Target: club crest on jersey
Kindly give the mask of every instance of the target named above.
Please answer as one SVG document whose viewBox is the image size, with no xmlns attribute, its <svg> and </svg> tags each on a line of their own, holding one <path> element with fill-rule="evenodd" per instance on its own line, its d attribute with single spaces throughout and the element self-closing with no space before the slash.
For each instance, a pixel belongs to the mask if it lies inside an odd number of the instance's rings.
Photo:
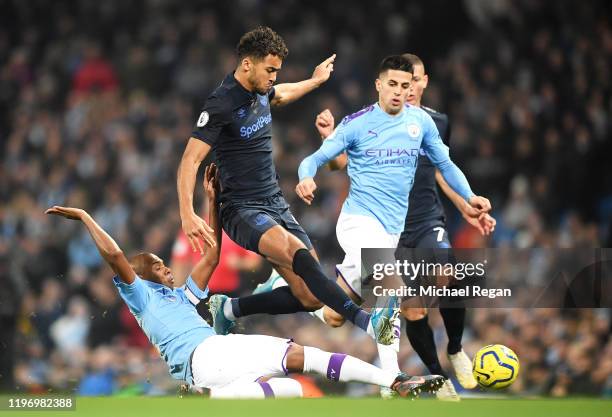
<svg viewBox="0 0 612 417">
<path fill-rule="evenodd" d="M 407 126 L 408 133 L 411 138 L 418 138 L 421 132 L 421 129 L 419 125 L 414 123 L 412 123 Z"/>
<path fill-rule="evenodd" d="M 268 104 L 268 99 L 266 95 L 260 95 L 259 97 L 259 101 L 262 106 L 267 106 Z"/>
<path fill-rule="evenodd" d="M 200 115 L 197 121 L 197 127 L 201 127 L 200 128 L 205 126 L 209 120 L 209 116 L 208 112 L 204 111 L 200 114 Z"/>
</svg>

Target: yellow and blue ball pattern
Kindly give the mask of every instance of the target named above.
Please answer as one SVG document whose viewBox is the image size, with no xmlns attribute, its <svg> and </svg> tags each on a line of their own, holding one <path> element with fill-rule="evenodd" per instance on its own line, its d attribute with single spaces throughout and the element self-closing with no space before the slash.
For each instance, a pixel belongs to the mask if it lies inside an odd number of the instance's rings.
<svg viewBox="0 0 612 417">
<path fill-rule="evenodd" d="M 473 358 L 473 374 L 478 383 L 481 387 L 493 389 L 501 389 L 510 386 L 517 378 L 520 368 L 518 357 L 512 350 L 503 345 L 496 344 L 486 346 L 480 349 Z"/>
</svg>

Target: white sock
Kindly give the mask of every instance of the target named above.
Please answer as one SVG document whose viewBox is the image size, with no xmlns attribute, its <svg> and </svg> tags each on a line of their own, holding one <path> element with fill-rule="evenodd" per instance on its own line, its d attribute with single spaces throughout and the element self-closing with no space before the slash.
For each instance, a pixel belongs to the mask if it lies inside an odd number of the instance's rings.
<svg viewBox="0 0 612 417">
<path fill-rule="evenodd" d="M 309 314 L 313 317 L 317 318 L 324 323 L 327 324 L 324 317 L 324 307 L 323 307 L 319 309 L 308 313 Z"/>
<path fill-rule="evenodd" d="M 216 399 L 252 399 L 275 398 L 280 398 L 301 397 L 303 394 L 301 384 L 296 380 L 289 378 L 272 378 L 264 382 L 258 382 L 236 383 L 227 385 L 220 388 L 213 388 L 210 393 L 210 397 Z"/>
<path fill-rule="evenodd" d="M 397 377 L 397 373 L 379 368 L 349 355 L 326 352 L 316 348 L 304 346 L 304 372 L 314 372 L 325 376 L 332 381 L 340 381 L 344 382 L 351 381 L 361 382 L 373 384 L 381 386 L 390 387 Z"/>
<path fill-rule="evenodd" d="M 232 306 L 232 300 L 233 299 L 230 298 L 226 299 L 223 305 L 223 313 L 226 318 L 233 321 L 237 320 L 233 313 Z"/>
<path fill-rule="evenodd" d="M 398 373 L 400 372 L 398 361 L 398 356 L 401 332 L 401 323 L 398 315 L 393 321 L 394 335 L 393 343 L 390 345 L 384 345 L 377 343 L 377 346 L 381 368 Z"/>
<path fill-rule="evenodd" d="M 367 327 L 366 333 L 375 340 L 376 338 L 373 326 L 372 325 L 372 321 L 370 320 Z"/>
<path fill-rule="evenodd" d="M 398 362 L 398 353 L 395 348 L 394 344 L 390 345 L 383 345 L 377 343 L 377 346 L 381 368 L 385 370 L 394 372 L 396 375 L 400 373 L 400 370 Z"/>
<path fill-rule="evenodd" d="M 252 382 L 250 383 L 239 383 L 231 384 L 218 388 L 212 388 L 210 392 L 210 398 L 217 399 L 239 398 L 246 399 L 261 399 L 265 398 L 265 394 L 260 384 L 256 382 Z"/>
<path fill-rule="evenodd" d="M 270 378 L 267 382 L 270 386 L 276 398 L 283 398 L 302 397 L 303 393 L 301 384 L 297 380 L 290 378 Z"/>
</svg>

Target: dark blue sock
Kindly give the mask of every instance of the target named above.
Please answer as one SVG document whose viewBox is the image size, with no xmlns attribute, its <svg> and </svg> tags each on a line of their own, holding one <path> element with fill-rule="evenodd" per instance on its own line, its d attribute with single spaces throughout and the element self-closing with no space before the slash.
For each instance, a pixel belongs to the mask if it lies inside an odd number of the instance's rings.
<svg viewBox="0 0 612 417">
<path fill-rule="evenodd" d="M 432 330 L 428 323 L 428 316 L 426 316 L 421 319 L 412 321 L 406 319 L 406 333 L 411 344 L 414 350 L 431 373 L 448 377 L 442 368 L 438 358 L 436 347 Z"/>
<path fill-rule="evenodd" d="M 439 308 L 445 326 L 449 341 L 447 349 L 447 354 L 457 354 L 462 348 L 462 344 L 461 344 L 464 327 L 466 311 L 466 308 Z"/>
<path fill-rule="evenodd" d="M 271 291 L 263 293 L 236 298 L 232 299 L 232 311 L 235 317 L 246 316 L 256 314 L 287 314 L 308 311 L 293 294 L 288 286 L 282 286 Z"/>
<path fill-rule="evenodd" d="M 309 289 L 316 298 L 345 318 L 366 331 L 369 320 L 369 314 L 364 311 L 356 304 L 351 299 L 340 287 L 336 282 L 326 277 L 322 270 L 320 265 L 307 249 L 300 249 L 294 254 L 293 265 L 293 271 L 302 278 Z"/>
<path fill-rule="evenodd" d="M 367 331 L 368 326 L 370 321 L 370 314 L 365 311 L 365 310 L 361 309 L 356 313 L 354 324 L 359 327 L 365 331 Z"/>
<path fill-rule="evenodd" d="M 232 311 L 233 315 L 237 318 L 242 316 L 242 314 L 239 303 L 239 298 L 234 298 L 230 300 L 231 304 Z"/>
</svg>

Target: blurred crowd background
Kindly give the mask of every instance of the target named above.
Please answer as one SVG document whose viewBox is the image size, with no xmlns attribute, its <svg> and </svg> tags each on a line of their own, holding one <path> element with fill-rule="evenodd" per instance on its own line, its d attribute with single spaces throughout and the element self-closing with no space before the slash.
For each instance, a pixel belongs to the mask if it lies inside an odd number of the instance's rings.
<svg viewBox="0 0 612 417">
<path fill-rule="evenodd" d="M 177 385 L 120 300 L 111 282 L 112 273 L 103 263 L 84 228 L 77 223 L 47 218 L 42 212 L 52 204 L 85 207 L 128 253 L 143 248 L 177 264 L 186 262 L 185 241 L 181 240 L 175 179 L 178 162 L 204 99 L 236 65 L 234 47 L 242 34 L 260 24 L 271 26 L 284 37 L 290 50 L 278 82 L 306 79 L 320 61 L 337 52 L 336 68 L 329 82 L 299 102 L 273 112 L 275 157 L 283 191 L 330 274 L 342 255 L 335 237 L 335 223 L 349 183 L 343 173 L 320 172 L 316 202 L 310 208 L 299 202 L 294 192 L 299 161 L 319 146 L 313 118 L 321 109 L 330 108 L 337 120 L 376 100 L 373 85 L 377 63 L 386 54 L 412 52 L 423 58 L 430 81 L 423 104 L 451 115 L 451 154 L 478 193 L 490 197 L 498 223 L 494 237 L 484 240 L 448 206 L 449 229 L 456 247 L 608 247 L 612 244 L 611 81 L 612 45 L 611 4 L 605 1 L 481 0 L 411 2 L 388 0 L 365 3 L 243 0 L 234 2 L 149 0 L 94 1 L 0 0 L 0 383 L 2 389 L 29 392 L 76 390 L 82 394 L 175 393 Z M 539 309 L 469 310 L 464 346 L 469 355 L 487 343 L 504 343 L 516 351 L 522 362 L 522 375 L 510 391 L 523 394 L 612 396 L 611 310 L 607 309 L 567 310 Z M 241 321 L 241 331 L 293 337 L 297 341 L 375 361 L 375 344 L 349 326 L 332 331 L 306 315 L 254 317 Z M 269 275 L 270 267 L 254 256 L 233 250 L 225 267 L 234 278 L 224 291 L 234 294 L 248 293 Z M 401 354 L 402 367 L 417 374 L 425 371 L 403 335 Z M 446 344 L 441 318 L 433 311 L 430 317 L 443 361 Z M 372 393 L 358 384 L 324 388 L 356 395 Z"/>
</svg>

